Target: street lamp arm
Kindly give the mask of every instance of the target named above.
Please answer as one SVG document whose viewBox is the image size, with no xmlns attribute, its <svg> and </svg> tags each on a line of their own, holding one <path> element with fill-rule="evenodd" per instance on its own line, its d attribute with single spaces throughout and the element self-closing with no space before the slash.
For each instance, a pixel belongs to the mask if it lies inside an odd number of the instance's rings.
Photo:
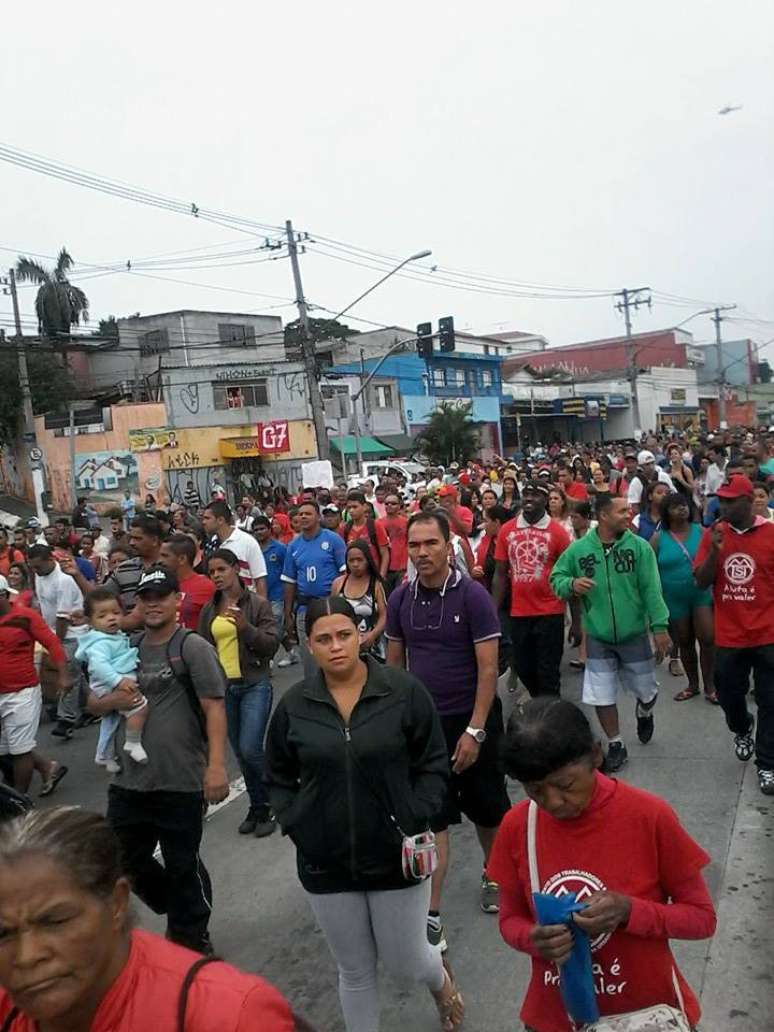
<svg viewBox="0 0 774 1032">
<path fill-rule="evenodd" d="M 432 250 L 426 249 L 409 256 L 405 259 L 387 273 L 360 295 L 334 316 L 332 321 L 336 321 L 349 311 L 364 298 L 388 279 L 398 272 L 405 266 L 410 263 L 431 256 Z"/>
<path fill-rule="evenodd" d="M 380 359 L 373 369 L 365 379 L 356 393 L 352 397 L 352 401 L 353 405 L 357 402 L 386 360 L 393 354 L 407 345 L 416 342 L 416 336 L 412 336 L 401 340 L 394 343 Z"/>
</svg>

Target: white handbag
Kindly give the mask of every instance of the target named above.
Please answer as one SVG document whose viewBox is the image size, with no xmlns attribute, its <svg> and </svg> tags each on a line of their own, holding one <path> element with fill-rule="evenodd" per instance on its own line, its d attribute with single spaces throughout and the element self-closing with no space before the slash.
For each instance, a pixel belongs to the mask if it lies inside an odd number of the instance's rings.
<svg viewBox="0 0 774 1032">
<path fill-rule="evenodd" d="M 582 1026 L 585 1032 L 692 1032 L 684 1011 L 684 1002 L 674 968 L 672 974 L 674 988 L 680 1009 L 664 1004 L 629 1013 L 602 1017 L 594 1024 Z M 537 844 L 536 840 L 538 809 L 537 804 L 531 799 L 528 810 L 527 833 L 528 858 L 531 888 L 533 893 L 541 892 L 537 858 Z"/>
</svg>

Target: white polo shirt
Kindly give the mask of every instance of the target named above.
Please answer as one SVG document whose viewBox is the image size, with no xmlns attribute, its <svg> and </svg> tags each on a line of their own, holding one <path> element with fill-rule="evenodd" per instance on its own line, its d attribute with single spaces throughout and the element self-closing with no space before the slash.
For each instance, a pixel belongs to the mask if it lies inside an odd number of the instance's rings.
<svg viewBox="0 0 774 1032">
<path fill-rule="evenodd" d="M 239 561 L 240 576 L 247 588 L 255 591 L 256 582 L 267 575 L 265 560 L 261 549 L 256 539 L 244 531 L 234 527 L 230 536 L 220 543 L 220 548 L 227 549 L 234 553 Z"/>
</svg>

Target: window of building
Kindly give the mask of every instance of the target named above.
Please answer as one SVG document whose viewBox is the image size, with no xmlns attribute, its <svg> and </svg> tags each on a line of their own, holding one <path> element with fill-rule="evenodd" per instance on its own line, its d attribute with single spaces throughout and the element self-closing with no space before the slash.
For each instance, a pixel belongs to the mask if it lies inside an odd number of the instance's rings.
<svg viewBox="0 0 774 1032">
<path fill-rule="evenodd" d="M 394 407 L 393 400 L 393 390 L 392 385 L 376 385 L 373 389 L 373 403 L 375 408 L 391 409 Z"/>
<path fill-rule="evenodd" d="M 481 372 L 482 382 L 482 386 L 486 388 L 493 386 L 493 374 L 491 370 L 486 369 Z"/>
<path fill-rule="evenodd" d="M 445 387 L 446 381 L 443 368 L 434 368 L 432 371 L 432 382 L 435 387 Z"/>
<path fill-rule="evenodd" d="M 213 402 L 215 410 L 238 409 L 254 406 L 259 407 L 269 405 L 267 379 L 261 378 L 255 380 L 236 383 L 219 383 L 213 384 Z"/>
<path fill-rule="evenodd" d="M 446 369 L 446 385 L 450 387 L 461 387 L 463 382 L 463 374 L 461 369 L 450 367 Z"/>
<path fill-rule="evenodd" d="M 471 390 L 475 390 L 477 383 L 477 378 L 475 369 L 470 368 L 466 370 L 466 381 L 467 387 Z"/>
<path fill-rule="evenodd" d="M 233 343 L 241 345 L 255 344 L 255 327 L 245 324 L 228 324 L 218 323 L 218 330 L 219 341 L 222 343 Z"/>
<path fill-rule="evenodd" d="M 162 328 L 145 332 L 140 338 L 140 354 L 144 356 L 158 354 L 164 352 L 169 352 L 170 348 L 168 332 L 166 328 Z"/>
</svg>

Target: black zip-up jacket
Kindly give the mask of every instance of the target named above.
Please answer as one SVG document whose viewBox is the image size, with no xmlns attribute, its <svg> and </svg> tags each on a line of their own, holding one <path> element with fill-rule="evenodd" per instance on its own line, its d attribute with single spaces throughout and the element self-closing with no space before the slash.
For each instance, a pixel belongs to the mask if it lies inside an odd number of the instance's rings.
<svg viewBox="0 0 774 1032">
<path fill-rule="evenodd" d="M 383 666 L 367 657 L 368 679 L 346 726 L 320 674 L 296 684 L 280 700 L 269 725 L 265 748 L 270 801 L 280 826 L 296 845 L 299 876 L 304 887 L 312 893 L 395 889 L 408 887 L 401 868 L 401 835 L 389 817 L 393 814 L 404 833 L 411 835 L 428 830 L 430 819 L 441 810 L 449 774 L 449 757 L 440 721 L 430 695 L 417 678 L 400 669 Z"/>
<path fill-rule="evenodd" d="M 243 612 L 248 624 L 246 630 L 238 634 L 239 657 L 242 680 L 250 685 L 271 677 L 270 660 L 276 652 L 279 646 L 278 630 L 270 602 L 250 591 L 244 589 L 238 600 L 239 607 Z M 216 591 L 212 601 L 205 605 L 200 615 L 198 629 L 199 634 L 216 648 L 215 640 L 211 632 L 211 624 L 217 615 L 222 595 L 221 591 Z"/>
</svg>

